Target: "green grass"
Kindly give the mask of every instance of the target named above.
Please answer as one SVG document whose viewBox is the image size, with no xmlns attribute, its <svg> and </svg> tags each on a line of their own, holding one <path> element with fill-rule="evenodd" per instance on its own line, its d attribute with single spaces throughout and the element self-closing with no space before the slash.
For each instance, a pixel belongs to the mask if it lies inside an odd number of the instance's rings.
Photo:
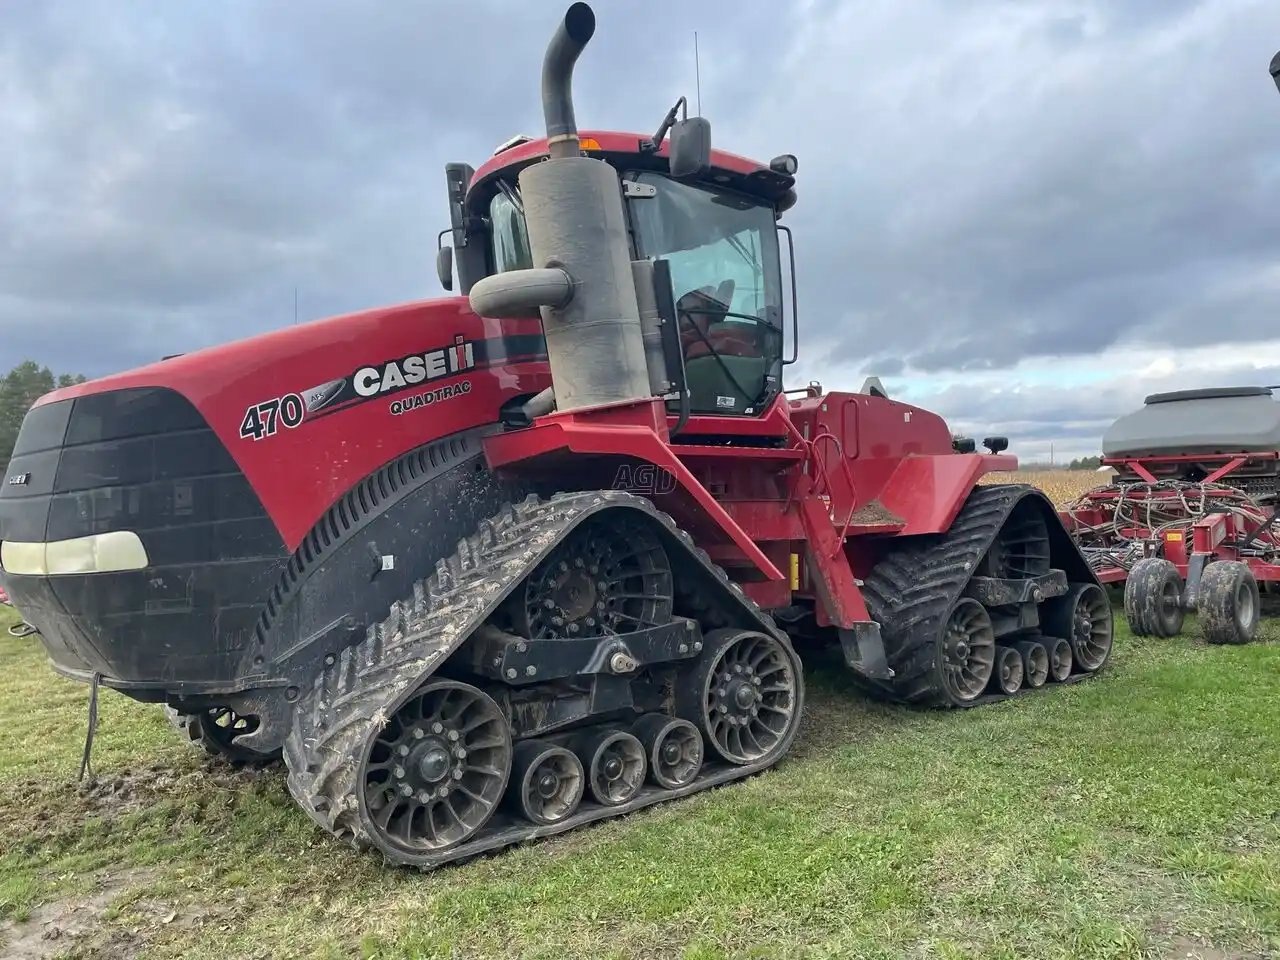
<svg viewBox="0 0 1280 960">
<path fill-rule="evenodd" d="M 37 920 L 50 905 L 86 895 L 114 876 L 120 888 L 90 934 L 69 944 L 73 955 L 137 951 L 155 957 L 759 957 L 1120 958 L 1157 956 L 1262 957 L 1280 952 L 1280 652 L 1274 625 L 1267 640 L 1244 648 L 1208 648 L 1190 626 L 1176 641 L 1136 641 L 1121 629 L 1111 667 L 1097 680 L 963 713 L 924 712 L 867 704 L 837 670 L 811 673 L 806 724 L 790 758 L 758 778 L 556 839 L 431 874 L 393 870 L 326 837 L 292 806 L 279 771 L 233 774 L 179 743 L 158 709 L 105 692 L 94 759 L 100 783 L 84 790 L 74 782 L 85 728 L 86 688 L 53 676 L 35 639 L 13 640 L 0 631 L 0 918 Z"/>
</svg>

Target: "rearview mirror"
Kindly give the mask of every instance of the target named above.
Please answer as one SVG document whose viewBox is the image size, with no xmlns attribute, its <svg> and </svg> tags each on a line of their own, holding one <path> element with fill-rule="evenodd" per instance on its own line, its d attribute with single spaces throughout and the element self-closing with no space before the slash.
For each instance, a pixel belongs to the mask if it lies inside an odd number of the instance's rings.
<svg viewBox="0 0 1280 960">
<path fill-rule="evenodd" d="M 442 245 L 437 252 L 436 263 L 437 275 L 440 283 L 446 291 L 453 291 L 453 247 L 448 245 Z"/>
<path fill-rule="evenodd" d="M 711 134 L 709 121 L 700 116 L 675 122 L 670 129 L 668 155 L 671 176 L 675 179 L 691 178 L 703 175 L 711 169 Z"/>
<path fill-rule="evenodd" d="M 1276 84 L 1278 89 L 1280 89 L 1280 51 L 1273 58 L 1270 64 L 1270 72 Z"/>
</svg>

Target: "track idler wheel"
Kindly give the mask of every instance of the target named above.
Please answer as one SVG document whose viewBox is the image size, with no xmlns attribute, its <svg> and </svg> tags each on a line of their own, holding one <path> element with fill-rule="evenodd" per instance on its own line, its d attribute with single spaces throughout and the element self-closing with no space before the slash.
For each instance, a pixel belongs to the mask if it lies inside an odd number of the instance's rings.
<svg viewBox="0 0 1280 960">
<path fill-rule="evenodd" d="M 1018 651 L 1012 647 L 1002 646 L 997 648 L 995 664 L 991 682 L 994 690 L 1005 695 L 1012 695 L 1022 688 L 1024 669 L 1022 657 Z"/>
<path fill-rule="evenodd" d="M 1131 569 L 1126 580 L 1124 592 L 1125 616 L 1134 635 L 1166 638 L 1176 636 L 1182 631 L 1184 612 L 1181 603 L 1183 584 L 1177 568 L 1169 559 L 1149 557 L 1141 560 Z"/>
<path fill-rule="evenodd" d="M 1055 682 L 1064 682 L 1071 673 L 1073 665 L 1072 645 L 1065 639 L 1046 637 L 1043 642 L 1048 653 L 1050 679 Z"/>
<path fill-rule="evenodd" d="M 704 757 L 704 747 L 702 735 L 694 724 L 686 720 L 656 713 L 644 715 L 633 727 L 633 733 L 644 746 L 647 754 L 649 776 L 652 782 L 663 788 L 675 789 L 693 782 L 701 769 Z"/>
<path fill-rule="evenodd" d="M 603 806 L 617 806 L 627 803 L 639 793 L 647 773 L 646 750 L 636 737 L 623 730 L 605 729 L 587 735 L 578 745 L 576 751 L 587 774 L 587 782 L 592 798 Z"/>
<path fill-rule="evenodd" d="M 706 636 L 703 654 L 691 671 L 679 681 L 677 701 L 681 715 L 697 723 L 713 749 L 728 762 L 741 765 L 770 760 L 788 748 L 797 728 L 800 712 L 799 663 L 789 649 L 776 638 L 756 631 L 727 628 L 713 631 Z"/>
<path fill-rule="evenodd" d="M 1092 672 L 1101 668 L 1109 656 L 1112 647 L 1113 621 L 1110 602 L 1104 590 L 1095 583 L 1078 583 L 1072 585 L 1067 594 L 1047 602 L 1040 622 L 1045 633 L 1051 636 L 1068 638 L 1074 663 L 1083 671 Z"/>
<path fill-rule="evenodd" d="M 1047 681 L 1050 667 L 1048 651 L 1043 643 L 1036 641 L 1019 641 L 1016 647 L 1022 658 L 1024 671 L 1023 678 L 1026 687 L 1034 689 L 1044 686 Z"/>
<path fill-rule="evenodd" d="M 996 653 L 995 636 L 989 614 L 982 604 L 971 598 L 962 598 L 957 602 L 943 628 L 940 639 L 940 653 L 942 676 L 948 696 L 957 704 L 964 704 L 975 700 L 982 695 L 991 679 L 994 668 Z"/>
<path fill-rule="evenodd" d="M 1212 644 L 1247 644 L 1256 636 L 1260 618 L 1260 595 L 1256 579 L 1247 564 L 1239 561 L 1216 561 L 1205 567 L 1200 584 L 1198 603 L 1205 640 Z"/>
<path fill-rule="evenodd" d="M 375 843 L 409 858 L 448 849 L 473 837 L 490 818 L 503 796 L 512 765 L 513 753 L 509 726 L 496 702 L 480 689 L 461 682 L 434 678 L 411 695 L 381 729 L 375 729 L 364 762 L 360 817 Z"/>
<path fill-rule="evenodd" d="M 537 740 L 520 742 L 516 747 L 511 781 L 507 791 L 510 804 L 521 816 L 533 823 L 543 825 L 557 823 L 575 812 L 584 793 L 585 783 L 583 764 L 575 753 L 565 748 Z"/>
</svg>

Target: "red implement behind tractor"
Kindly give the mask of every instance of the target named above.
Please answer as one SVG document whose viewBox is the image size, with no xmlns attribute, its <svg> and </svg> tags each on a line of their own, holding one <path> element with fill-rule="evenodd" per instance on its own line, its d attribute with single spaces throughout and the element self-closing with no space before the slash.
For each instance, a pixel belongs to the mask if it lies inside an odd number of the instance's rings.
<svg viewBox="0 0 1280 960">
<path fill-rule="evenodd" d="M 596 26 L 589 6 L 571 6 L 546 53 L 541 84 L 547 136 L 507 142 L 480 168 L 447 166 L 452 240 L 437 259 L 442 285 L 463 295 L 328 319 L 193 353 L 44 396 L 26 418 L 0 499 L 0 578 L 41 635 L 58 672 L 167 706 L 186 735 L 213 752 L 241 762 L 284 757 L 291 795 L 320 826 L 397 862 L 427 868 L 687 795 L 774 766 L 790 749 L 804 709 L 803 672 L 792 641 L 829 645 L 870 693 L 914 704 L 963 708 L 1100 670 L 1111 652 L 1111 609 L 1102 588 L 1044 496 L 1028 486 L 976 486 L 983 474 L 1017 466 L 998 437 L 979 455 L 935 414 L 888 398 L 873 379 L 858 394 L 782 389 L 783 370 L 796 359 L 795 281 L 784 283 L 781 215 L 795 203 L 796 158 L 784 154 L 766 164 L 710 149 L 710 124 L 672 108 L 654 135 L 577 131 L 570 96 L 571 69 Z"/>
<path fill-rule="evenodd" d="M 1117 420 L 1103 438 L 1103 463 L 1116 469 L 1114 482 L 1086 493 L 1064 511 L 1064 519 L 1101 582 L 1125 584 L 1125 611 L 1131 629 L 1139 635 L 1172 636 L 1181 632 L 1185 611 L 1199 611 L 1206 640 L 1212 643 L 1246 643 L 1255 636 L 1260 616 L 1259 583 L 1280 584 L 1280 408 L 1268 387 L 1234 387 L 1182 391 L 1148 396 L 1142 409 Z"/>
</svg>

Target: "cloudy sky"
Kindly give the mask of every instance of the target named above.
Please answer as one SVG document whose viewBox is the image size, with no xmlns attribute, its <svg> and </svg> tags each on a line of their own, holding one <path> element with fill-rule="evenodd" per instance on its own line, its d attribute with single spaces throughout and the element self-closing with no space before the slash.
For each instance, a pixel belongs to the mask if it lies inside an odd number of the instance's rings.
<svg viewBox="0 0 1280 960">
<path fill-rule="evenodd" d="M 786 220 L 796 229 L 804 359 L 795 381 L 853 388 L 877 372 L 896 394 L 944 413 L 958 432 L 1007 432 L 1024 459 L 1094 453 L 1104 425 L 1153 390 L 1221 383 L 1280 383 L 1280 99 L 1266 69 L 1280 42 L 1280 4 L 1272 0 L 811 0 L 738 0 L 724 18 L 720 0 L 597 0 L 598 34 L 578 67 L 577 108 L 582 125 L 650 131 L 677 95 L 694 92 L 692 33 L 699 32 L 702 103 L 718 146 L 764 159 L 784 151 L 800 157 L 799 204 Z M 228 0 L 215 4 L 159 0 L 48 0 L 0 4 L 0 368 L 29 357 L 63 370 L 99 375 L 293 322 L 295 286 L 303 319 L 441 294 L 431 266 L 436 234 L 447 222 L 442 165 L 454 159 L 479 164 L 502 139 L 541 129 L 537 81 L 544 40 L 567 3 L 538 0 Z"/>
</svg>

